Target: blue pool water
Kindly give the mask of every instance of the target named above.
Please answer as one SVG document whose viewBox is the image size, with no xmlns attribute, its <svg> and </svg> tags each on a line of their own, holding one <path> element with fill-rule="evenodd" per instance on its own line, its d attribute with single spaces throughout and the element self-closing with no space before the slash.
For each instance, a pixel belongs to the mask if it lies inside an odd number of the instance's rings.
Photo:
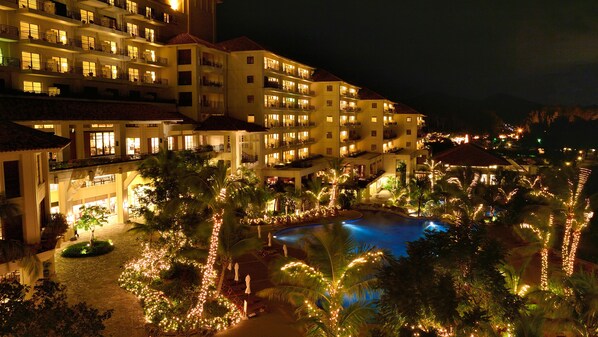
<svg viewBox="0 0 598 337">
<path fill-rule="evenodd" d="M 408 218 L 388 213 L 380 212 L 364 212 L 363 217 L 355 220 L 343 221 L 343 226 L 349 230 L 353 239 L 359 243 L 389 250 L 396 257 L 406 255 L 406 243 L 423 237 L 426 230 L 434 230 L 447 231 L 443 225 L 433 221 Z M 297 246 L 301 244 L 301 239 L 309 233 L 323 228 L 324 224 L 315 224 L 307 226 L 294 227 L 281 230 L 275 233 L 273 237 L 281 243 Z"/>
</svg>

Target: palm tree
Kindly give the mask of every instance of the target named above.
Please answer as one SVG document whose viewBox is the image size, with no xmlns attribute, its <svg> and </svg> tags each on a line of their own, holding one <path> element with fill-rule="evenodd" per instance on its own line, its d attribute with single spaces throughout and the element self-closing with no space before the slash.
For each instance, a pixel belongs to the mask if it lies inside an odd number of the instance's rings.
<svg viewBox="0 0 598 337">
<path fill-rule="evenodd" d="M 335 224 L 311 235 L 306 244 L 307 262 L 296 260 L 291 261 L 287 259 L 278 261 L 278 267 L 271 277 L 275 286 L 261 291 L 257 294 L 272 299 L 287 301 L 297 307 L 296 312 L 301 322 L 307 325 L 307 336 L 340 337 L 358 335 L 361 329 L 374 312 L 372 300 L 366 299 L 366 294 L 372 293 L 375 282 L 374 274 L 384 256 L 383 252 L 358 246 L 350 237 L 348 231 L 339 224 Z M 350 304 L 346 304 L 348 298 L 355 301 Z"/>
<path fill-rule="evenodd" d="M 330 200 L 329 207 L 336 207 L 339 191 L 339 185 L 342 184 L 348 180 L 350 176 L 346 171 L 346 164 L 344 164 L 343 159 L 338 158 L 334 158 L 329 161 L 329 168 L 324 171 L 324 175 L 327 181 L 331 186 L 330 195 Z"/>
<path fill-rule="evenodd" d="M 221 269 L 220 278 L 217 287 L 217 294 L 221 290 L 224 279 L 227 265 L 235 259 L 251 251 L 260 249 L 262 245 L 262 241 L 252 234 L 248 226 L 243 224 L 235 218 L 234 214 L 227 209 L 224 213 L 220 236 L 219 253 L 220 257 Z"/>
<path fill-rule="evenodd" d="M 216 166 L 207 166 L 197 174 L 191 175 L 186 178 L 186 182 L 191 189 L 195 191 L 195 195 L 199 202 L 211 212 L 212 216 L 212 228 L 211 235 L 209 239 L 209 247 L 207 260 L 203 270 L 203 275 L 196 305 L 188 312 L 188 317 L 202 317 L 205 303 L 207 299 L 208 291 L 214 284 L 214 265 L 216 261 L 218 251 L 220 232 L 222 226 L 225 209 L 229 209 L 244 208 L 243 197 L 249 193 L 247 181 L 239 176 L 229 174 L 229 168 L 223 161 L 219 161 Z"/>
<path fill-rule="evenodd" d="M 325 186 L 320 178 L 316 176 L 312 176 L 311 180 L 307 182 L 308 187 L 307 194 L 311 196 L 314 200 L 316 206 L 316 210 L 319 210 L 321 202 L 328 191 L 328 188 Z"/>
<path fill-rule="evenodd" d="M 548 290 L 548 266 L 549 250 L 552 245 L 554 237 L 554 224 L 553 217 L 548 207 L 541 207 L 529 212 L 520 226 L 523 230 L 521 233 L 523 237 L 532 242 L 539 249 L 541 256 L 541 263 L 540 286 L 542 290 Z"/>
<path fill-rule="evenodd" d="M 441 162 L 437 162 L 433 159 L 426 159 L 425 163 L 424 164 L 426 168 L 426 171 L 428 171 L 431 173 L 427 176 L 430 180 L 431 187 L 430 189 L 434 192 L 435 182 L 443 176 Z"/>
</svg>

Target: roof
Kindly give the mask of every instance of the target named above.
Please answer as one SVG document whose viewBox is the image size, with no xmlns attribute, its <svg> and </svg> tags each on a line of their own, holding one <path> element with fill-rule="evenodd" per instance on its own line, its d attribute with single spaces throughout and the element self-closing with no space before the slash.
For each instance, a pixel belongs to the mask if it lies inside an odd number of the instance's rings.
<svg viewBox="0 0 598 337">
<path fill-rule="evenodd" d="M 170 39 L 167 43 L 168 45 L 187 44 L 198 44 L 206 46 L 210 48 L 217 49 L 222 49 L 222 48 L 214 44 L 195 36 L 188 33 L 181 33 Z"/>
<path fill-rule="evenodd" d="M 263 50 L 268 50 L 261 45 L 245 36 L 240 37 L 224 41 L 217 43 L 217 46 L 227 51 L 242 51 Z"/>
<path fill-rule="evenodd" d="M 479 166 L 483 167 L 490 166 L 507 166 L 511 165 L 507 160 L 500 156 L 496 155 L 481 147 L 472 143 L 465 143 L 444 151 L 434 156 L 433 159 L 437 162 L 443 162 L 441 163 L 457 166 Z"/>
<path fill-rule="evenodd" d="M 315 70 L 313 75 L 312 76 L 312 80 L 317 82 L 338 81 L 344 81 L 340 78 L 333 74 L 323 69 L 319 68 Z"/>
<path fill-rule="evenodd" d="M 258 132 L 264 132 L 268 130 L 261 126 L 254 123 L 250 123 L 227 116 L 210 116 L 197 127 L 194 129 L 197 131 L 235 131 Z"/>
<path fill-rule="evenodd" d="M 385 97 L 367 88 L 361 88 L 359 91 L 358 95 L 360 99 L 369 100 L 388 100 Z"/>
<path fill-rule="evenodd" d="M 66 146 L 70 143 L 70 139 L 56 136 L 54 134 L 37 130 L 11 122 L 0 120 L 0 152 L 25 151 L 30 150 L 53 149 L 60 149 Z"/>
<path fill-rule="evenodd" d="M 22 97 L 12 96 L 0 97 L 0 119 L 14 121 L 33 121 L 76 120 L 85 121 L 89 120 L 114 121 L 182 121 L 186 118 L 177 112 L 174 104 L 158 104 L 135 102 L 98 101 L 69 99 L 50 97 L 42 97 L 26 96 Z"/>
<path fill-rule="evenodd" d="M 396 113 L 403 114 L 415 114 L 423 116 L 426 116 L 409 106 L 403 103 L 398 102 L 400 103 L 395 103 L 395 109 Z"/>
</svg>

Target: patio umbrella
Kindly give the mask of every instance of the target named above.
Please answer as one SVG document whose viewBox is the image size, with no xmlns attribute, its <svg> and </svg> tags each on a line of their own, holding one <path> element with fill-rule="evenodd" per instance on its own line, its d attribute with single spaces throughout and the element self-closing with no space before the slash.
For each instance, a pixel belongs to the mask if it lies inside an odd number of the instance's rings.
<svg viewBox="0 0 598 337">
<path fill-rule="evenodd" d="M 232 269 L 232 260 L 230 261 L 229 262 L 227 267 L 228 271 L 231 271 Z"/>
<path fill-rule="evenodd" d="M 245 279 L 246 285 L 245 295 L 246 294 L 250 294 L 251 292 L 250 284 L 251 280 L 251 278 L 249 274 L 248 274 Z"/>
<path fill-rule="evenodd" d="M 261 225 L 258 224 L 257 228 L 258 238 L 262 239 L 261 238 Z"/>
<path fill-rule="evenodd" d="M 270 231 L 268 234 L 268 247 L 271 247 L 272 245 L 272 235 Z"/>
<path fill-rule="evenodd" d="M 234 281 L 237 282 L 239 281 L 239 264 L 237 263 L 234 264 L 234 268 L 235 274 Z"/>
<path fill-rule="evenodd" d="M 285 258 L 288 257 L 288 250 L 286 244 L 283 244 L 283 249 L 282 247 L 284 255 Z"/>
<path fill-rule="evenodd" d="M 244 300 L 243 308 L 243 312 L 246 319 L 247 316 L 247 302 L 248 301 Z"/>
</svg>

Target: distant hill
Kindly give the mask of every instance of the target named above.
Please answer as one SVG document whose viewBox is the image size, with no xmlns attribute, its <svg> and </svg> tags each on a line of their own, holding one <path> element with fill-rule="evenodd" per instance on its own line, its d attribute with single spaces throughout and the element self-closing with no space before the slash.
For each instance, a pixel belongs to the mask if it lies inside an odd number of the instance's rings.
<svg viewBox="0 0 598 337">
<path fill-rule="evenodd" d="M 498 94 L 490 96 L 482 100 L 476 100 L 434 92 L 429 92 L 415 97 L 404 99 L 404 102 L 427 116 L 426 121 L 430 129 L 444 131 L 486 132 L 491 133 L 498 132 L 505 122 L 510 124 L 521 125 L 526 121 L 530 112 L 542 108 L 542 104 L 533 102 L 517 97 L 505 94 Z"/>
</svg>

